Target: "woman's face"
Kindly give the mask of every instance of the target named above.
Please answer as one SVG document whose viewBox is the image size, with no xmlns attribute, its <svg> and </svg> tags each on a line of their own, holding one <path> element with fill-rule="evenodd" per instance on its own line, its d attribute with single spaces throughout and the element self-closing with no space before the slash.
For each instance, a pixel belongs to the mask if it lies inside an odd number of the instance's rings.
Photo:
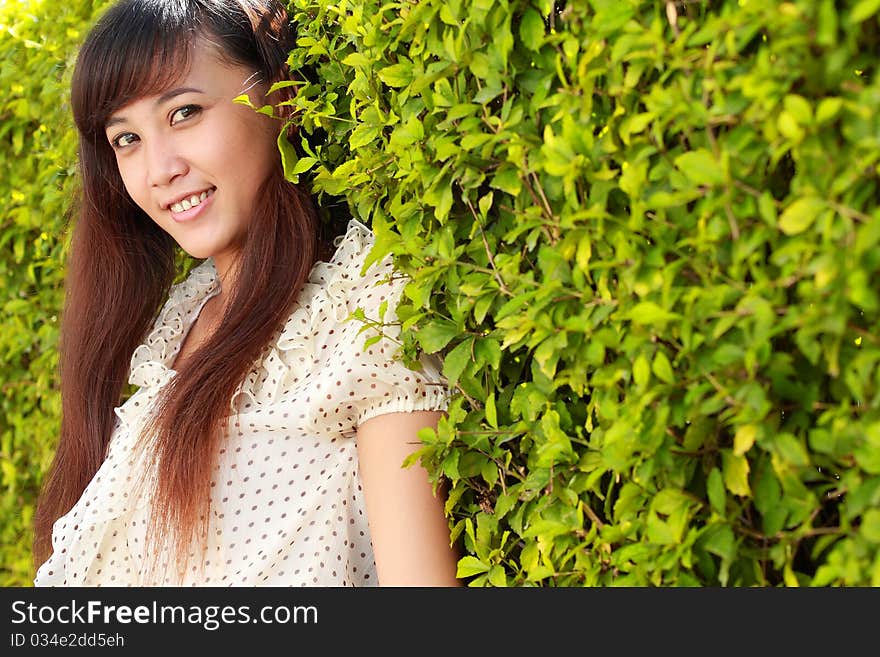
<svg viewBox="0 0 880 657">
<path fill-rule="evenodd" d="M 197 258 L 214 257 L 218 270 L 225 271 L 240 248 L 252 217 L 260 186 L 281 162 L 276 143 L 278 125 L 273 119 L 232 101 L 237 96 L 248 91 L 255 103 L 262 101 L 267 85 L 261 83 L 249 90 L 257 76 L 252 70 L 220 60 L 213 46 L 200 39 L 195 44 L 190 70 L 165 92 L 136 100 L 112 114 L 106 126 L 106 135 L 115 153 L 121 178 L 130 197 L 190 255 Z"/>
</svg>

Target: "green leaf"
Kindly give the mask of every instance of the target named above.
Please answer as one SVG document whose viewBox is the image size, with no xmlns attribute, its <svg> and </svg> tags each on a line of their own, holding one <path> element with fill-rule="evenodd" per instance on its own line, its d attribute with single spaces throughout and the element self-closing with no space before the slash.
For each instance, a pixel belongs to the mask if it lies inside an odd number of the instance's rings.
<svg viewBox="0 0 880 657">
<path fill-rule="evenodd" d="M 768 191 L 764 191 L 758 199 L 758 207 L 761 218 L 769 225 L 776 226 L 778 213 L 777 214 L 776 205 L 772 195 Z"/>
<path fill-rule="evenodd" d="M 342 64 L 347 66 L 369 68 L 374 62 L 374 60 L 359 52 L 351 53 L 341 60 Z"/>
<path fill-rule="evenodd" d="M 306 156 L 298 159 L 295 165 L 292 170 L 292 174 L 296 175 L 307 172 L 310 169 L 318 162 L 316 158 Z"/>
<path fill-rule="evenodd" d="M 860 532 L 864 538 L 876 545 L 880 543 L 880 510 L 876 509 L 870 509 L 865 512 L 862 520 Z"/>
<path fill-rule="evenodd" d="M 465 578 L 490 571 L 490 566 L 473 556 L 466 556 L 458 560 L 456 577 L 461 578 Z"/>
<path fill-rule="evenodd" d="M 413 79 L 413 66 L 411 62 L 403 62 L 382 68 L 377 74 L 381 81 L 390 87 L 395 88 L 401 88 L 410 84 Z"/>
<path fill-rule="evenodd" d="M 781 433 L 776 435 L 773 441 L 773 446 L 775 450 L 783 460 L 795 466 L 807 466 L 810 462 L 809 457 L 804 446 L 800 440 L 790 433 Z"/>
<path fill-rule="evenodd" d="M 584 231 L 583 235 L 580 239 L 578 243 L 576 255 L 576 263 L 582 272 L 587 273 L 590 260 L 592 256 L 592 243 L 591 236 L 589 231 Z"/>
<path fill-rule="evenodd" d="M 478 205 L 479 210 L 482 217 L 486 217 L 491 209 L 493 203 L 494 197 L 493 192 L 489 192 L 480 198 Z"/>
<path fill-rule="evenodd" d="M 725 487 L 722 475 L 717 467 L 712 469 L 707 480 L 707 493 L 712 509 L 720 515 L 724 516 L 726 512 L 726 494 Z"/>
<path fill-rule="evenodd" d="M 422 140 L 425 136 L 424 127 L 418 117 L 414 115 L 407 121 L 396 126 L 393 131 L 390 140 L 390 144 L 394 146 L 401 146 L 406 147 Z"/>
<path fill-rule="evenodd" d="M 801 96 L 794 94 L 788 94 L 783 100 L 783 104 L 785 108 L 794 118 L 799 125 L 807 125 L 811 123 L 813 119 L 811 106 L 807 100 Z"/>
<path fill-rule="evenodd" d="M 758 470 L 759 474 L 756 479 L 754 494 L 754 502 L 762 517 L 762 529 L 765 534 L 772 536 L 782 529 L 788 512 L 788 508 L 781 504 L 782 490 L 778 480 L 771 468 L 766 466 Z"/>
<path fill-rule="evenodd" d="M 520 173 L 517 168 L 507 165 L 503 165 L 493 177 L 490 182 L 491 187 L 502 191 L 515 197 L 518 196 L 522 188 L 522 182 L 520 178 Z"/>
<path fill-rule="evenodd" d="M 455 121 L 475 114 L 480 109 L 480 105 L 475 103 L 462 103 L 451 106 L 446 114 L 446 121 Z"/>
<path fill-rule="evenodd" d="M 772 508 L 778 506 L 782 491 L 778 480 L 773 472 L 768 466 L 759 470 L 759 474 L 756 481 L 754 498 L 755 504 L 759 511 L 765 513 Z"/>
<path fill-rule="evenodd" d="M 461 478 L 458 467 L 461 454 L 461 451 L 453 451 L 445 457 L 441 466 L 441 470 L 447 478 L 454 482 Z"/>
<path fill-rule="evenodd" d="M 538 443 L 535 464 L 539 468 L 548 468 L 557 463 L 570 461 L 573 454 L 572 447 L 569 436 L 560 428 L 560 415 L 554 410 L 549 410 L 541 419 L 537 434 Z"/>
<path fill-rule="evenodd" d="M 489 572 L 489 582 L 495 587 L 507 587 L 507 575 L 502 565 L 494 565 Z"/>
<path fill-rule="evenodd" d="M 488 292 L 485 294 L 481 295 L 474 305 L 474 321 L 478 324 L 482 324 L 483 320 L 486 319 L 486 315 L 489 311 L 496 298 L 494 292 Z"/>
<path fill-rule="evenodd" d="M 755 441 L 758 429 L 757 425 L 743 425 L 738 428 L 734 437 L 734 446 L 733 451 L 736 456 L 741 456 L 747 453 L 751 448 Z"/>
<path fill-rule="evenodd" d="M 523 569 L 527 572 L 531 572 L 539 567 L 540 552 L 539 551 L 537 541 L 527 541 L 525 546 L 522 550 L 520 556 L 520 563 Z"/>
<path fill-rule="evenodd" d="M 728 525 L 723 525 L 714 529 L 708 534 L 705 546 L 706 550 L 726 560 L 731 560 L 735 555 L 735 536 L 732 528 Z"/>
<path fill-rule="evenodd" d="M 487 103 L 492 100 L 502 92 L 504 88 L 500 82 L 494 80 L 486 83 L 486 85 L 478 92 L 474 95 L 473 100 L 481 104 Z"/>
<path fill-rule="evenodd" d="M 670 524 L 660 519 L 657 515 L 652 513 L 648 516 L 645 527 L 648 540 L 661 545 L 674 545 L 678 542 L 678 538 Z"/>
<path fill-rule="evenodd" d="M 812 450 L 821 454 L 833 454 L 835 450 L 835 446 L 836 442 L 833 437 L 831 432 L 826 429 L 814 428 L 809 431 L 808 437 L 809 445 Z"/>
<path fill-rule="evenodd" d="M 802 233 L 812 225 L 818 215 L 826 206 L 825 201 L 817 197 L 809 197 L 796 200 L 783 211 L 778 223 L 779 227 L 786 235 L 794 235 Z"/>
<path fill-rule="evenodd" d="M 682 154 L 675 159 L 674 163 L 689 180 L 699 185 L 705 185 L 709 186 L 720 185 L 724 182 L 723 170 L 719 161 L 707 149 L 699 149 Z"/>
<path fill-rule="evenodd" d="M 462 137 L 461 144 L 462 149 L 469 151 L 476 149 L 489 141 L 494 137 L 493 135 L 481 132 L 472 132 Z"/>
<path fill-rule="evenodd" d="M 362 351 L 366 351 L 373 345 L 377 343 L 382 340 L 383 335 L 374 335 L 365 340 L 361 348 Z"/>
<path fill-rule="evenodd" d="M 751 492 L 748 481 L 749 465 L 748 460 L 744 457 L 735 455 L 731 450 L 726 449 L 721 451 L 723 466 L 724 482 L 728 490 L 739 496 L 750 496 Z"/>
<path fill-rule="evenodd" d="M 685 450 L 692 451 L 700 449 L 715 429 L 715 423 L 709 418 L 705 416 L 698 416 L 690 425 L 686 430 L 682 446 Z"/>
<path fill-rule="evenodd" d="M 876 13 L 880 12 L 880 0 L 860 0 L 853 8 L 849 17 L 850 23 L 854 24 L 861 23 Z"/>
<path fill-rule="evenodd" d="M 255 110 L 257 109 L 250 100 L 249 95 L 245 94 L 241 94 L 233 98 L 232 103 L 244 105 L 250 108 Z"/>
<path fill-rule="evenodd" d="M 498 467 L 492 460 L 488 460 L 481 466 L 481 475 L 482 477 L 490 487 L 495 485 L 498 479 Z"/>
<path fill-rule="evenodd" d="M 434 210 L 434 216 L 441 221 L 447 218 L 452 207 L 454 199 L 451 186 L 447 186 L 439 189 L 439 199 Z"/>
<path fill-rule="evenodd" d="M 664 351 L 658 350 L 655 355 L 652 367 L 653 373 L 662 381 L 669 384 L 673 384 L 675 381 L 674 373 L 670 362 Z"/>
<path fill-rule="evenodd" d="M 445 357 L 443 367 L 443 375 L 447 379 L 450 386 L 455 386 L 465 369 L 472 361 L 472 353 L 474 338 L 458 343 Z"/>
<path fill-rule="evenodd" d="M 436 218 L 442 222 L 448 216 L 454 201 L 450 178 L 445 176 L 437 179 L 431 187 L 423 194 L 423 202 L 434 207 L 434 214 Z"/>
<path fill-rule="evenodd" d="M 360 124 L 351 133 L 349 137 L 349 148 L 355 150 L 369 144 L 377 138 L 380 134 L 380 127 L 370 124 Z"/>
<path fill-rule="evenodd" d="M 774 536 L 784 527 L 789 512 L 788 508 L 780 503 L 775 506 L 768 509 L 762 513 L 762 529 L 765 534 L 769 536 Z"/>
<path fill-rule="evenodd" d="M 847 274 L 847 281 L 846 296 L 849 301 L 855 305 L 869 312 L 875 312 L 880 306 L 880 301 L 877 294 L 873 277 L 869 277 L 865 269 L 858 268 L 851 271 Z"/>
<path fill-rule="evenodd" d="M 864 442 L 852 451 L 858 465 L 864 470 L 870 474 L 880 474 L 880 422 L 874 422 L 864 428 Z"/>
<path fill-rule="evenodd" d="M 519 30 L 520 37 L 524 45 L 531 50 L 538 50 L 543 44 L 545 33 L 545 27 L 543 19 L 538 12 L 529 7 L 524 13 L 520 21 Z"/>
<path fill-rule="evenodd" d="M 475 345 L 475 354 L 477 359 L 481 362 L 489 365 L 494 371 L 499 368 L 502 354 L 500 345 L 496 339 L 488 337 L 476 339 Z"/>
<path fill-rule="evenodd" d="M 633 364 L 633 378 L 636 384 L 640 388 L 644 388 L 648 383 L 650 379 L 651 366 L 644 354 L 639 354 L 634 363 Z"/>
<path fill-rule="evenodd" d="M 313 161 L 304 170 L 297 170 L 299 165 L 298 156 L 294 147 L 287 139 L 286 131 L 282 131 L 279 135 L 277 141 L 278 148 L 281 154 L 282 163 L 285 179 L 297 184 L 299 175 L 298 174 L 308 170 L 315 161 L 314 158 L 307 158 Z"/>
<path fill-rule="evenodd" d="M 494 392 L 490 392 L 486 399 L 485 412 L 486 418 L 489 424 L 494 428 L 498 428 L 497 412 L 496 408 Z"/>
<path fill-rule="evenodd" d="M 646 325 L 661 325 L 672 319 L 680 318 L 680 316 L 665 309 L 653 302 L 647 301 L 643 301 L 635 305 L 625 316 L 635 324 Z"/>
<path fill-rule="evenodd" d="M 836 117 L 843 105 L 843 99 L 838 97 L 826 97 L 821 100 L 816 111 L 816 121 L 820 124 L 824 123 Z"/>
<path fill-rule="evenodd" d="M 447 320 L 441 319 L 432 319 L 423 327 L 416 334 L 417 339 L 425 352 L 429 354 L 438 352 L 442 349 L 454 338 L 460 334 L 460 330 L 456 324 Z"/>
<path fill-rule="evenodd" d="M 520 501 L 518 496 L 512 488 L 508 488 L 508 492 L 499 494 L 496 502 L 494 511 L 495 517 L 499 519 L 504 517 L 514 506 L 518 505 Z"/>
</svg>

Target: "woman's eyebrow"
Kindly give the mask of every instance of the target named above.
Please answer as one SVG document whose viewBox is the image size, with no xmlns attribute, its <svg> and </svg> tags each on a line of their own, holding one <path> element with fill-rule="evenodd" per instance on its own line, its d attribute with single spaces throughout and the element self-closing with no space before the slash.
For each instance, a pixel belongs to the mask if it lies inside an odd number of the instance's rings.
<svg viewBox="0 0 880 657">
<path fill-rule="evenodd" d="M 203 90 L 192 87 L 179 87 L 165 92 L 158 97 L 153 105 L 159 106 L 180 95 L 187 93 L 205 93 Z M 124 116 L 115 116 L 108 119 L 104 129 L 108 129 L 113 126 L 125 122 L 126 120 Z"/>
</svg>

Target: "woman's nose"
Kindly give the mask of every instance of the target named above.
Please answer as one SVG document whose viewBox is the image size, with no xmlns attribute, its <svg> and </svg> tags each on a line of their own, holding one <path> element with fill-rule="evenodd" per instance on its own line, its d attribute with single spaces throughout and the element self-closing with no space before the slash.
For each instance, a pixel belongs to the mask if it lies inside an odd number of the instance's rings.
<svg viewBox="0 0 880 657">
<path fill-rule="evenodd" d="M 154 187 L 168 186 L 177 176 L 187 173 L 188 167 L 186 161 L 170 141 L 162 140 L 155 140 L 147 146 L 147 175 L 149 184 Z"/>
</svg>

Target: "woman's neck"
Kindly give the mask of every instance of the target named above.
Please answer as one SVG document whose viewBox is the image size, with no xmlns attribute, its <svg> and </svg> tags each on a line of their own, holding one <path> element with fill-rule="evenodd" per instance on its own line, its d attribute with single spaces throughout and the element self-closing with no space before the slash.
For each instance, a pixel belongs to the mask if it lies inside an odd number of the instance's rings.
<svg viewBox="0 0 880 657">
<path fill-rule="evenodd" d="M 226 306 L 232 296 L 232 292 L 235 288 L 237 281 L 239 268 L 237 259 L 223 254 L 219 254 L 213 258 L 220 289 L 214 300 L 214 307 L 219 311 L 221 316 L 225 313 Z"/>
</svg>

